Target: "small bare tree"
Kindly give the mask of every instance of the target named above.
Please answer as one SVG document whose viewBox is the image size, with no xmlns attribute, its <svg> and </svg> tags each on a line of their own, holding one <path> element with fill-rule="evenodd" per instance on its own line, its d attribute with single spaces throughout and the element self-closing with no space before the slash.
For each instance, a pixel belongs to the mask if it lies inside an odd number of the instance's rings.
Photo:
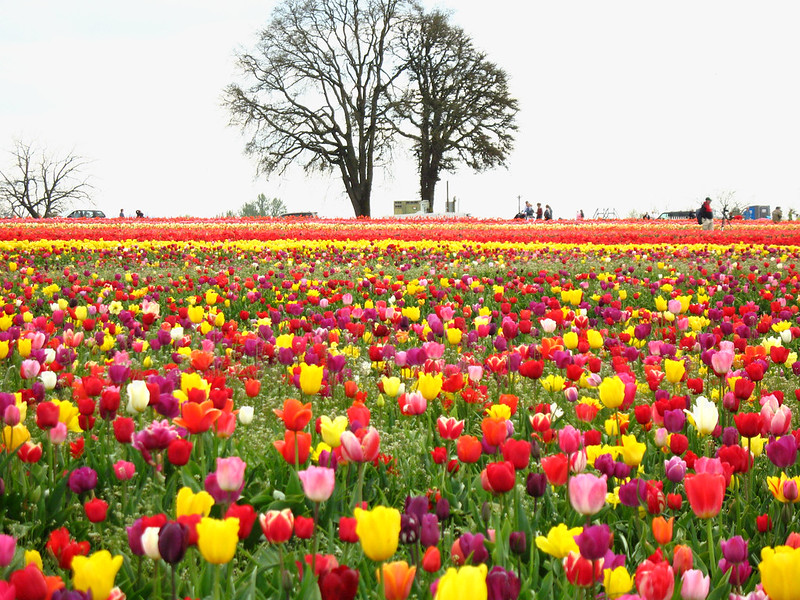
<svg viewBox="0 0 800 600">
<path fill-rule="evenodd" d="M 88 164 L 87 160 L 71 152 L 65 158 L 57 158 L 44 150 L 40 150 L 29 144 L 17 139 L 10 153 L 13 157 L 14 165 L 8 169 L 0 172 L 0 200 L 4 213 L 10 216 L 39 218 L 57 216 L 77 201 L 89 201 L 92 187 L 81 171 Z"/>
</svg>

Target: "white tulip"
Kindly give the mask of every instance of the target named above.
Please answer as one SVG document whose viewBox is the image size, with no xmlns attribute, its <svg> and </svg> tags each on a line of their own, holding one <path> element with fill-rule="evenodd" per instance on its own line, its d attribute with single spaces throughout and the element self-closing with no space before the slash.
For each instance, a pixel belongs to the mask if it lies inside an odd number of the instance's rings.
<svg viewBox="0 0 800 600">
<path fill-rule="evenodd" d="M 128 384 L 126 391 L 128 398 L 127 411 L 132 414 L 140 413 L 144 412 L 149 404 L 150 394 L 145 382 L 141 380 L 136 380 Z"/>
</svg>

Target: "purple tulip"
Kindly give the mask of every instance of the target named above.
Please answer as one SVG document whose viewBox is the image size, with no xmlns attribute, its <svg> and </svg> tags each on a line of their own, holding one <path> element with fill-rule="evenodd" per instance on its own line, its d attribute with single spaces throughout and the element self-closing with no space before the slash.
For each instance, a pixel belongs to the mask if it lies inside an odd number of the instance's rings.
<svg viewBox="0 0 800 600">
<path fill-rule="evenodd" d="M 786 468 L 796 463 L 797 459 L 797 448 L 794 436 L 786 435 L 777 440 L 773 440 L 768 443 L 766 447 L 766 452 L 769 459 L 777 468 Z"/>
<path fill-rule="evenodd" d="M 90 467 L 81 467 L 71 472 L 69 476 L 68 485 L 71 491 L 76 494 L 79 494 L 93 490 L 97 486 L 98 477 L 96 471 Z"/>
<path fill-rule="evenodd" d="M 686 416 L 683 410 L 678 409 L 674 410 L 668 410 L 664 412 L 664 427 L 671 433 L 678 433 L 683 430 L 686 420 Z"/>
<path fill-rule="evenodd" d="M 184 556 L 188 546 L 189 538 L 189 531 L 187 527 L 181 523 L 175 522 L 170 522 L 162 526 L 159 532 L 158 541 L 158 547 L 159 553 L 162 559 L 169 564 L 175 564 L 181 561 Z"/>
<path fill-rule="evenodd" d="M 686 462 L 678 456 L 674 456 L 664 462 L 665 473 L 668 480 L 674 483 L 680 483 L 684 478 L 687 468 Z"/>
<path fill-rule="evenodd" d="M 607 524 L 589 526 L 584 528 L 582 533 L 574 537 L 578 546 L 581 556 L 587 560 L 592 561 L 598 560 L 604 556 L 609 549 L 611 538 L 611 532 Z"/>
<path fill-rule="evenodd" d="M 535 498 L 538 498 L 543 496 L 546 490 L 547 481 L 545 473 L 534 473 L 532 472 L 528 474 L 526 481 L 526 490 L 529 495 Z"/>
<path fill-rule="evenodd" d="M 527 539 L 524 531 L 519 531 L 515 532 L 511 532 L 509 538 L 509 547 L 512 552 L 519 555 L 525 554 L 527 547 Z"/>
<path fill-rule="evenodd" d="M 461 554 L 468 560 L 470 564 L 475 565 L 484 563 L 488 560 L 489 555 L 484 543 L 484 536 L 481 534 L 464 533 L 457 541 L 461 550 Z"/>
<path fill-rule="evenodd" d="M 487 575 L 486 582 L 488 595 L 486 600 L 516 600 L 519 596 L 521 585 L 520 581 L 516 574 L 511 570 L 507 570 L 499 566 L 494 566 Z"/>
<path fill-rule="evenodd" d="M 632 479 L 632 480 L 620 486 L 619 493 L 620 502 L 624 505 L 633 507 L 641 504 L 646 497 L 646 483 L 644 480 L 636 479 Z"/>
<path fill-rule="evenodd" d="M 435 514 L 426 514 L 422 516 L 420 532 L 420 542 L 424 548 L 438 545 L 440 535 L 439 520 Z"/>
<path fill-rule="evenodd" d="M 727 540 L 722 540 L 720 543 L 723 557 L 731 563 L 740 563 L 746 561 L 748 558 L 748 541 L 741 536 L 737 535 Z"/>
</svg>

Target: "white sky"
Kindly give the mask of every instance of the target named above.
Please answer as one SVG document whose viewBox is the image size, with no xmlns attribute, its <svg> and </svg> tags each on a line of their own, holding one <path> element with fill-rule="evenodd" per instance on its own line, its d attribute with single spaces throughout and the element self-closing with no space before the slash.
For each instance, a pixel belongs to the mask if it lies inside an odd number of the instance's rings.
<svg viewBox="0 0 800 600">
<path fill-rule="evenodd" d="M 507 168 L 477 175 L 465 170 L 441 176 L 435 207 L 441 211 L 447 186 L 460 201 L 459 208 L 476 216 L 510 218 L 516 212 L 518 199 L 552 204 L 556 217 L 571 218 L 580 207 L 591 217 L 596 208 L 614 208 L 622 217 L 633 211 L 694 208 L 704 196 L 735 190 L 738 202 L 800 209 L 800 5 L 793 1 L 678 0 L 670 3 L 646 0 L 604 1 L 445 0 L 436 5 L 453 9 L 453 18 L 511 77 L 511 91 L 520 101 L 516 147 Z M 324 216 L 353 216 L 338 175 L 309 179 L 298 169 L 285 177 L 254 180 L 255 164 L 241 153 L 246 139 L 234 128 L 227 127 L 228 115 L 220 105 L 223 87 L 237 78 L 233 65 L 234 49 L 254 45 L 257 30 L 266 24 L 275 0 L 141 0 L 133 4 L 106 0 L 0 0 L 0 149 L 11 149 L 15 137 L 35 141 L 54 150 L 73 151 L 93 160 L 87 171 L 93 176 L 95 204 L 110 216 L 139 209 L 151 216 L 215 216 L 255 198 L 258 193 L 281 197 L 292 211 L 315 210 Z M 401 151 L 391 171 L 379 175 L 373 194 L 373 216 L 389 215 L 393 201 L 418 197 L 415 164 Z"/>
</svg>

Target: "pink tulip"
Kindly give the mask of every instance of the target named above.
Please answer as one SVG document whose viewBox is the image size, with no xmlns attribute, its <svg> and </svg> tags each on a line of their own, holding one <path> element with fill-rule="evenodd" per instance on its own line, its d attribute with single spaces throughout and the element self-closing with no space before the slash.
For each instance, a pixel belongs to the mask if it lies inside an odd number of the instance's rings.
<svg viewBox="0 0 800 600">
<path fill-rule="evenodd" d="M 734 352 L 730 351 L 717 351 L 711 357 L 711 363 L 712 369 L 717 376 L 721 377 L 728 373 L 732 366 L 735 356 Z"/>
<path fill-rule="evenodd" d="M 20 366 L 20 374 L 22 378 L 27 380 L 36 378 L 39 374 L 41 370 L 41 365 L 37 360 L 27 359 L 23 360 Z"/>
<path fill-rule="evenodd" d="M 48 435 L 51 442 L 52 443 L 57 445 L 65 442 L 67 438 L 68 432 L 67 428 L 65 423 L 59 421 L 56 425 L 49 430 Z"/>
<path fill-rule="evenodd" d="M 400 400 L 400 406 L 401 412 L 405 415 L 419 415 L 424 413 L 427 408 L 427 401 L 421 393 L 416 392 L 401 395 Z"/>
<path fill-rule="evenodd" d="M 247 464 L 237 456 L 226 458 L 217 458 L 217 464 L 216 477 L 219 488 L 224 491 L 229 492 L 238 491 L 242 489 L 244 480 L 244 472 Z"/>
<path fill-rule="evenodd" d="M 13 559 L 16 549 L 16 539 L 10 535 L 0 534 L 0 567 L 7 567 Z"/>
<path fill-rule="evenodd" d="M 306 497 L 313 502 L 321 502 L 327 500 L 332 495 L 335 484 L 335 473 L 333 469 L 324 467 L 311 466 L 306 469 L 298 472 Z"/>
<path fill-rule="evenodd" d="M 681 578 L 682 583 L 681 592 L 681 598 L 684 600 L 704 600 L 708 595 L 710 587 L 710 577 L 697 569 L 692 569 L 685 571 Z"/>
<path fill-rule="evenodd" d="M 342 456 L 348 461 L 361 463 L 366 462 L 372 462 L 377 456 L 379 451 L 380 437 L 378 431 L 373 427 L 359 429 L 358 435 L 350 431 L 343 432 L 341 436 Z"/>
<path fill-rule="evenodd" d="M 441 437 L 446 440 L 455 440 L 460 436 L 464 428 L 464 421 L 455 419 L 454 417 L 445 418 L 444 416 L 440 416 L 437 420 L 437 429 L 440 436 Z"/>
<path fill-rule="evenodd" d="M 574 510 L 580 514 L 585 515 L 591 515 L 595 514 L 601 510 L 605 504 L 607 492 L 607 478 L 605 474 L 600 477 L 587 473 L 576 475 L 569 480 L 569 496 L 570 502 Z"/>
</svg>

